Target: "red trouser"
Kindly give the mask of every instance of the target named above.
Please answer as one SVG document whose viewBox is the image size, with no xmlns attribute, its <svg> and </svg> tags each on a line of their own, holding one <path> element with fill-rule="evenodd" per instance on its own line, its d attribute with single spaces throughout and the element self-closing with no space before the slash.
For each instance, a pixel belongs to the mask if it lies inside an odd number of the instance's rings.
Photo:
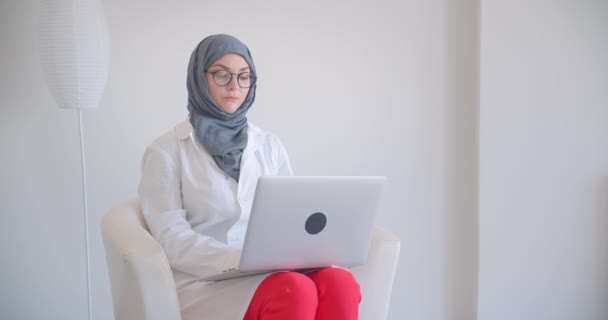
<svg viewBox="0 0 608 320">
<path fill-rule="evenodd" d="M 309 320 L 313 319 L 322 320 L 358 320 L 358 307 L 361 300 L 360 287 L 349 271 L 339 268 L 326 268 L 307 274 L 303 274 L 295 272 L 283 272 L 272 274 L 262 281 L 255 293 L 243 320 Z"/>
</svg>

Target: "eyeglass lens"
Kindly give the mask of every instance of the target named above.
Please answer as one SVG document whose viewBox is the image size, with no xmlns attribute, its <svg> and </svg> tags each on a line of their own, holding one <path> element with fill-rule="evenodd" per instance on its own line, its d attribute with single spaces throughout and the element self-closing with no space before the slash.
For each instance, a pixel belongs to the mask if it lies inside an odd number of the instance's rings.
<svg viewBox="0 0 608 320">
<path fill-rule="evenodd" d="M 213 74 L 213 78 L 216 84 L 220 86 L 224 86 L 229 84 L 232 79 L 233 74 L 227 71 L 222 70 L 211 73 Z M 236 73 L 238 85 L 243 88 L 247 88 L 251 86 L 252 76 L 250 72 L 245 72 L 237 74 Z"/>
</svg>

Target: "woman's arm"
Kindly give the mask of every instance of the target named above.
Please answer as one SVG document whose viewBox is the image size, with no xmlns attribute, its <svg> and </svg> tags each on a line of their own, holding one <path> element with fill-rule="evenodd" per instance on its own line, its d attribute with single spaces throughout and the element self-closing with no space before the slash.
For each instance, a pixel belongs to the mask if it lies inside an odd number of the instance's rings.
<svg viewBox="0 0 608 320">
<path fill-rule="evenodd" d="M 142 206 L 142 211 L 150 232 L 163 248 L 172 268 L 190 274 L 201 277 L 215 274 L 219 271 L 238 264 L 241 253 L 240 249 L 231 247 L 210 237 L 202 235 L 192 230 L 191 226 L 186 219 L 186 212 L 183 208 L 181 193 L 181 175 L 177 150 L 177 145 L 174 151 L 166 150 L 153 144 L 145 151 L 142 163 L 142 176 L 139 188 L 139 195 Z"/>
</svg>

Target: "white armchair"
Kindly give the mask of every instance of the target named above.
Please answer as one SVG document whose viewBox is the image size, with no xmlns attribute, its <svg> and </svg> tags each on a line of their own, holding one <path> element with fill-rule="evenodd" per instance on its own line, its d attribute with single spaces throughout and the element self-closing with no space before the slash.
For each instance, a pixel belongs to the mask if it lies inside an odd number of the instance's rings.
<svg viewBox="0 0 608 320">
<path fill-rule="evenodd" d="M 119 205 L 109 211 L 103 218 L 101 226 L 111 284 L 115 320 L 182 320 L 175 285 L 170 267 L 162 248 L 148 232 L 138 201 L 133 200 Z M 360 320 L 385 320 L 388 312 L 392 285 L 400 251 L 400 240 L 387 231 L 375 226 L 367 262 L 365 265 L 350 269 L 361 287 L 363 297 L 360 307 Z"/>
</svg>

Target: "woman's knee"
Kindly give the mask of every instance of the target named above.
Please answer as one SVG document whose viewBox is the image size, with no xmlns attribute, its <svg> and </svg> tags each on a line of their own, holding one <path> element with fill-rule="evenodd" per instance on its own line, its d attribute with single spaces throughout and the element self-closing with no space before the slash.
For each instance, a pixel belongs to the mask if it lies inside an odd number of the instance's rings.
<svg viewBox="0 0 608 320">
<path fill-rule="evenodd" d="M 293 272 L 283 272 L 273 274 L 264 279 L 258 287 L 250 304 L 244 319 L 248 320 L 253 319 L 266 319 L 281 320 L 285 319 L 300 320 L 305 320 L 314 319 L 318 304 L 317 292 L 316 287 L 313 281 L 307 277 L 301 274 Z"/>
<path fill-rule="evenodd" d="M 354 277 L 351 272 L 345 269 L 341 268 L 333 267 L 322 269 L 311 274 L 310 277 L 317 286 L 321 283 L 331 286 L 344 287 L 350 287 L 354 288 L 359 289 L 359 285 Z"/>
<path fill-rule="evenodd" d="M 325 268 L 310 274 L 309 276 L 317 288 L 319 297 L 327 295 L 332 295 L 337 294 L 351 297 L 356 301 L 360 301 L 361 297 L 361 291 L 358 283 L 350 271 L 340 268 L 335 268 Z"/>
<path fill-rule="evenodd" d="M 315 283 L 311 279 L 304 275 L 296 272 L 280 272 L 268 276 L 262 283 L 260 287 L 272 288 L 269 290 L 283 299 L 289 299 L 301 303 L 311 303 L 316 304 L 317 290 Z"/>
</svg>

